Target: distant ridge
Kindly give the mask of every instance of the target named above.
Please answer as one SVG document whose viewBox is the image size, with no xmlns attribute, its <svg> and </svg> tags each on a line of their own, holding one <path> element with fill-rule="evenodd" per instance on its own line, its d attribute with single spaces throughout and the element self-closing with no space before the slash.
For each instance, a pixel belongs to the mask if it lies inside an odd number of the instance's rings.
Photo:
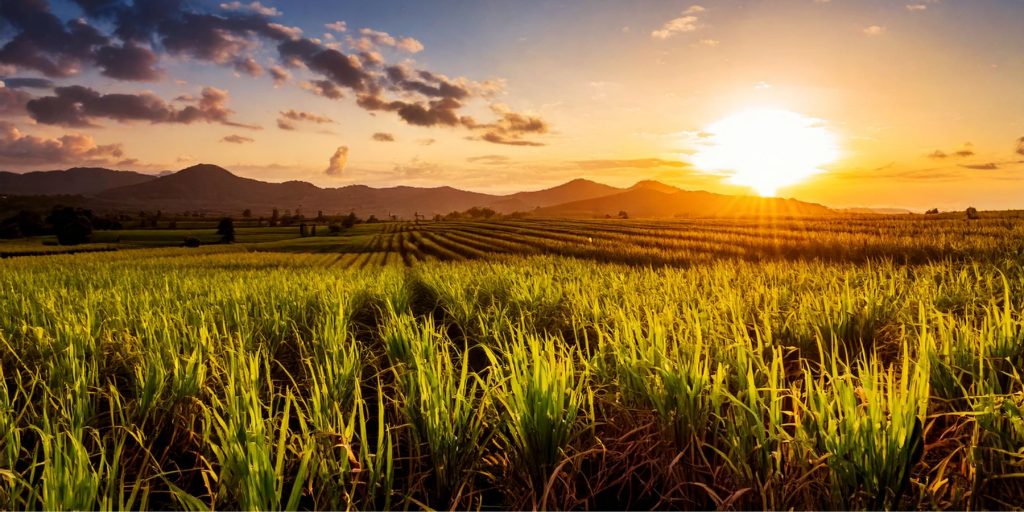
<svg viewBox="0 0 1024 512">
<path fill-rule="evenodd" d="M 156 179 L 157 177 L 130 171 L 119 171 L 102 168 L 84 167 L 77 167 L 65 170 L 37 171 L 20 174 L 8 172 L 0 172 L 0 194 L 23 195 L 93 195 L 112 188 L 143 183 Z"/>
<path fill-rule="evenodd" d="M 522 212 L 540 216 L 563 217 L 593 217 L 616 216 L 623 211 L 631 217 L 758 216 L 790 216 L 827 215 L 835 212 L 821 205 L 786 199 L 723 195 L 702 191 L 686 191 L 657 181 L 645 180 L 625 189 L 578 178 L 548 189 L 497 195 L 466 191 L 446 186 L 427 188 L 403 186 L 376 188 L 363 185 L 324 188 L 302 181 L 271 183 L 238 176 L 217 165 L 199 164 L 175 172 L 154 176 L 132 172 L 95 168 L 82 168 L 26 174 L 0 173 L 0 194 L 23 195 L 80 195 L 106 209 L 193 211 L 234 214 L 248 208 L 256 215 L 268 215 L 276 207 L 282 214 L 299 210 L 309 218 L 321 211 L 329 215 L 353 212 L 360 216 L 413 218 L 416 214 L 427 217 L 478 207 L 490 208 L 500 213 Z"/>
</svg>

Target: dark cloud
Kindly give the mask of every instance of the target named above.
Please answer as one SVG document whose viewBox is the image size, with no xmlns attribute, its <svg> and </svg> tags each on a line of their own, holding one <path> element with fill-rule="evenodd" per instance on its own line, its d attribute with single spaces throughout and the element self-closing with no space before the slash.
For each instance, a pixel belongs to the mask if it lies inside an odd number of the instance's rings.
<svg viewBox="0 0 1024 512">
<path fill-rule="evenodd" d="M 282 41 L 278 46 L 279 55 L 287 62 L 298 62 L 304 65 L 309 69 L 322 75 L 337 85 L 357 91 L 367 90 L 373 80 L 371 75 L 362 70 L 358 59 L 331 48 L 327 48 L 307 38 Z"/>
<path fill-rule="evenodd" d="M 943 151 L 939 150 L 935 150 L 935 151 L 929 154 L 928 155 L 929 158 L 940 159 L 944 159 L 948 157 L 949 155 Z"/>
<path fill-rule="evenodd" d="M 283 118 L 294 121 L 303 122 L 310 122 L 318 124 L 325 124 L 334 123 L 334 121 L 327 117 L 307 112 L 292 110 L 282 111 L 280 113 Z"/>
<path fill-rule="evenodd" d="M 25 107 L 27 103 L 33 96 L 23 91 L 6 87 L 0 87 L 0 117 L 6 117 L 19 116 L 26 113 Z"/>
<path fill-rule="evenodd" d="M 54 87 L 54 82 L 51 80 L 43 78 L 25 77 L 9 77 L 7 78 L 0 78 L 5 87 L 12 89 L 26 88 L 47 89 Z"/>
<path fill-rule="evenodd" d="M 1017 141 L 1017 146 L 1015 151 L 1017 154 L 1024 155 L 1024 137 L 1020 137 Z"/>
<path fill-rule="evenodd" d="M 977 164 L 961 164 L 960 167 L 975 170 L 995 170 L 1000 168 L 996 163 L 989 162 L 991 163 Z"/>
<path fill-rule="evenodd" d="M 241 144 L 254 142 L 254 139 L 247 137 L 235 134 L 231 134 L 226 136 L 221 139 L 221 142 L 236 144 Z"/>
<path fill-rule="evenodd" d="M 377 132 L 372 135 L 372 140 L 380 142 L 391 142 L 395 141 L 393 134 L 381 132 Z"/>
<path fill-rule="evenodd" d="M 295 125 L 283 119 L 277 119 L 277 125 L 279 129 L 291 131 L 296 129 Z"/>
<path fill-rule="evenodd" d="M 547 133 L 547 125 L 538 118 L 510 112 L 499 113 L 496 122 L 466 124 L 460 112 L 470 99 L 489 97 L 502 88 L 502 81 L 474 82 L 461 77 L 449 78 L 436 72 L 388 65 L 374 47 L 380 45 L 415 53 L 423 48 L 414 38 L 399 38 L 371 29 L 360 29 L 358 41 L 349 42 L 358 54 L 348 55 L 335 44 L 303 37 L 300 29 L 275 23 L 272 18 L 281 12 L 259 2 L 225 1 L 218 12 L 203 12 L 200 4 L 179 0 L 74 0 L 85 14 L 85 18 L 64 22 L 51 12 L 47 0 L 4 0 L 0 5 L 0 23 L 14 35 L 0 49 L 0 63 L 38 72 L 50 77 L 68 77 L 91 65 L 110 78 L 135 81 L 160 79 L 159 53 L 218 64 L 252 76 L 261 75 L 264 68 L 250 57 L 264 42 L 274 45 L 281 66 L 271 66 L 268 73 L 278 87 L 291 79 L 287 68 L 305 68 L 316 76 L 300 86 L 329 99 L 343 98 L 345 89 L 356 94 L 358 105 L 371 112 L 392 112 L 410 125 L 461 127 L 480 132 L 476 139 L 511 145 L 541 145 L 525 139 L 523 135 Z M 177 119 L 152 98 L 118 98 L 114 102 L 132 102 L 138 110 L 150 112 L 132 118 L 154 120 Z M 51 110 L 39 115 L 62 124 L 84 126 L 90 124 L 88 112 Z M 182 119 L 204 119 L 195 109 L 186 111 Z M 55 100 L 45 100 L 35 108 L 56 107 Z M 212 122 L 230 123 L 222 116 L 210 118 Z M 107 33 L 95 27 L 108 27 Z"/>
<path fill-rule="evenodd" d="M 106 76 L 122 80 L 135 81 L 150 81 L 160 79 L 163 72 L 157 68 L 158 56 L 150 49 L 130 43 L 121 46 L 105 46 L 99 49 L 96 54 L 96 63 L 101 69 L 101 73 Z"/>
<path fill-rule="evenodd" d="M 329 99 L 339 99 L 344 97 L 344 95 L 339 87 L 327 80 L 314 80 L 301 83 L 302 88 L 310 91 L 317 95 L 325 97 Z"/>
<path fill-rule="evenodd" d="M 347 146 L 339 146 L 329 161 L 329 165 L 325 170 L 325 174 L 332 176 L 340 176 L 347 164 L 349 150 Z"/>
<path fill-rule="evenodd" d="M 541 118 L 512 112 L 502 105 L 493 105 L 492 110 L 501 117 L 493 123 L 480 124 L 470 117 L 463 117 L 461 121 L 463 125 L 472 130 L 482 132 L 478 139 L 493 143 L 517 146 L 543 146 L 544 144 L 522 138 L 528 135 L 548 133 L 549 127 Z"/>
<path fill-rule="evenodd" d="M 21 133 L 13 124 L 0 121 L 0 165 L 36 165 L 70 163 L 78 165 L 88 165 L 105 164 L 123 158 L 123 152 L 121 144 L 97 145 L 91 136 L 70 134 L 55 138 L 45 138 Z"/>
<path fill-rule="evenodd" d="M 955 151 L 949 151 L 949 152 L 938 149 L 927 155 L 929 158 L 938 159 L 953 158 L 951 157 L 964 158 L 974 156 L 973 144 L 967 141 L 963 146 L 963 148 Z"/>
<path fill-rule="evenodd" d="M 232 121 L 229 116 L 234 112 L 227 108 L 228 92 L 211 87 L 203 88 L 200 98 L 192 100 L 195 104 L 178 109 L 150 92 L 135 94 L 103 94 L 83 86 L 56 87 L 54 96 L 40 97 L 29 101 L 26 107 L 31 117 L 42 124 L 84 127 L 95 126 L 94 119 L 105 118 L 120 122 L 133 121 L 147 121 L 153 123 L 176 123 L 189 124 L 195 122 L 215 123 L 246 128 L 258 128 Z"/>
<path fill-rule="evenodd" d="M 431 138 L 425 138 L 423 139 L 418 139 L 416 142 L 421 145 L 428 146 L 433 145 L 436 141 L 435 139 Z"/>
</svg>

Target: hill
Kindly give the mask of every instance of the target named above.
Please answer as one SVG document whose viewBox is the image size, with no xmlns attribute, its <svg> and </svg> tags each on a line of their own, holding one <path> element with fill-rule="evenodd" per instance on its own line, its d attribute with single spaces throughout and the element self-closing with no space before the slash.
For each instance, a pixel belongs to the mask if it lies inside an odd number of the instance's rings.
<svg viewBox="0 0 1024 512">
<path fill-rule="evenodd" d="M 129 171 L 119 171 L 103 168 L 77 167 L 65 170 L 37 171 L 20 174 L 8 172 L 0 172 L 0 194 L 19 195 L 93 195 L 112 188 L 135 185 L 155 180 L 155 176 Z"/>
<path fill-rule="evenodd" d="M 704 217 L 774 216 L 809 216 L 834 214 L 832 210 L 822 205 L 790 199 L 724 195 L 703 191 L 683 191 L 659 184 L 663 187 L 648 186 L 634 187 L 624 192 L 598 198 L 567 203 L 537 210 L 533 213 L 538 216 L 561 217 L 591 217 L 616 216 L 622 211 L 635 218 Z"/>
<path fill-rule="evenodd" d="M 324 188 L 302 181 L 271 183 L 238 176 L 217 165 L 199 164 L 176 172 L 153 176 L 132 172 L 93 168 L 83 168 L 22 174 L 0 173 L 0 193 L 15 198 L 24 195 L 79 196 L 85 204 L 104 210 L 162 210 L 170 212 L 197 211 L 232 215 L 249 208 L 255 215 L 268 216 L 275 207 L 282 213 L 300 211 L 309 218 L 321 211 L 331 216 L 353 212 L 362 217 L 373 215 L 383 218 L 393 215 L 408 219 L 418 215 L 427 217 L 477 207 L 491 208 L 500 213 L 527 212 L 540 216 L 561 217 L 591 217 L 616 216 L 623 210 L 633 217 L 668 217 L 772 215 L 799 216 L 830 214 L 832 210 L 820 205 L 789 199 L 731 196 L 701 191 L 687 191 L 655 181 L 641 181 L 626 190 L 584 179 L 577 179 L 543 190 L 496 195 L 467 191 L 445 186 L 428 188 L 403 186 L 376 188 L 363 185 Z"/>
<path fill-rule="evenodd" d="M 575 179 L 566 183 L 550 188 L 537 191 L 519 192 L 505 196 L 501 196 L 486 206 L 491 208 L 501 213 L 509 213 L 517 211 L 528 212 L 536 209 L 570 202 L 597 198 L 617 193 L 622 189 L 584 179 Z"/>
</svg>

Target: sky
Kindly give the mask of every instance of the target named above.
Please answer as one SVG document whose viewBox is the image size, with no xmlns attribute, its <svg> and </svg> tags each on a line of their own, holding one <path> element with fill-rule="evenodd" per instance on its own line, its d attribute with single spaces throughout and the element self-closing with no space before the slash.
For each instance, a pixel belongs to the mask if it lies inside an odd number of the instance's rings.
<svg viewBox="0 0 1024 512">
<path fill-rule="evenodd" d="M 813 171 L 776 180 L 769 193 L 837 206 L 1024 209 L 1024 0 L 792 0 L 604 1 L 600 0 L 439 2 L 229 1 L 3 0 L 0 11 L 0 170 L 27 171 L 90 165 L 145 172 L 179 169 L 202 162 L 220 165 L 240 175 L 270 181 L 305 180 L 327 188 L 353 184 L 441 186 L 496 193 L 545 188 L 581 177 L 622 187 L 650 178 L 684 188 L 746 194 L 764 191 L 739 178 L 754 173 L 707 164 L 707 148 L 720 144 L 714 128 L 766 109 L 795 115 L 810 129 L 826 132 L 835 146 Z M 817 139 L 768 123 L 717 149 L 756 162 L 765 154 L 781 159 L 766 175 L 788 173 L 786 155 L 816 151 Z"/>
</svg>

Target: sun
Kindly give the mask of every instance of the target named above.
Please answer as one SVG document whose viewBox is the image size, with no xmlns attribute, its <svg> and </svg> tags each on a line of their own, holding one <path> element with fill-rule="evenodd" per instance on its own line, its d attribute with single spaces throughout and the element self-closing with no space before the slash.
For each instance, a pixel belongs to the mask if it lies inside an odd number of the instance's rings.
<svg viewBox="0 0 1024 512">
<path fill-rule="evenodd" d="M 810 176 L 823 172 L 822 167 L 836 160 L 839 155 L 836 137 L 826 128 L 822 120 L 785 110 L 775 109 L 758 109 L 741 112 L 722 119 L 706 127 L 701 135 L 702 143 L 692 158 L 693 164 L 704 171 L 728 175 L 730 183 L 751 187 L 761 196 L 774 196 L 779 188 L 801 182 Z"/>
</svg>

